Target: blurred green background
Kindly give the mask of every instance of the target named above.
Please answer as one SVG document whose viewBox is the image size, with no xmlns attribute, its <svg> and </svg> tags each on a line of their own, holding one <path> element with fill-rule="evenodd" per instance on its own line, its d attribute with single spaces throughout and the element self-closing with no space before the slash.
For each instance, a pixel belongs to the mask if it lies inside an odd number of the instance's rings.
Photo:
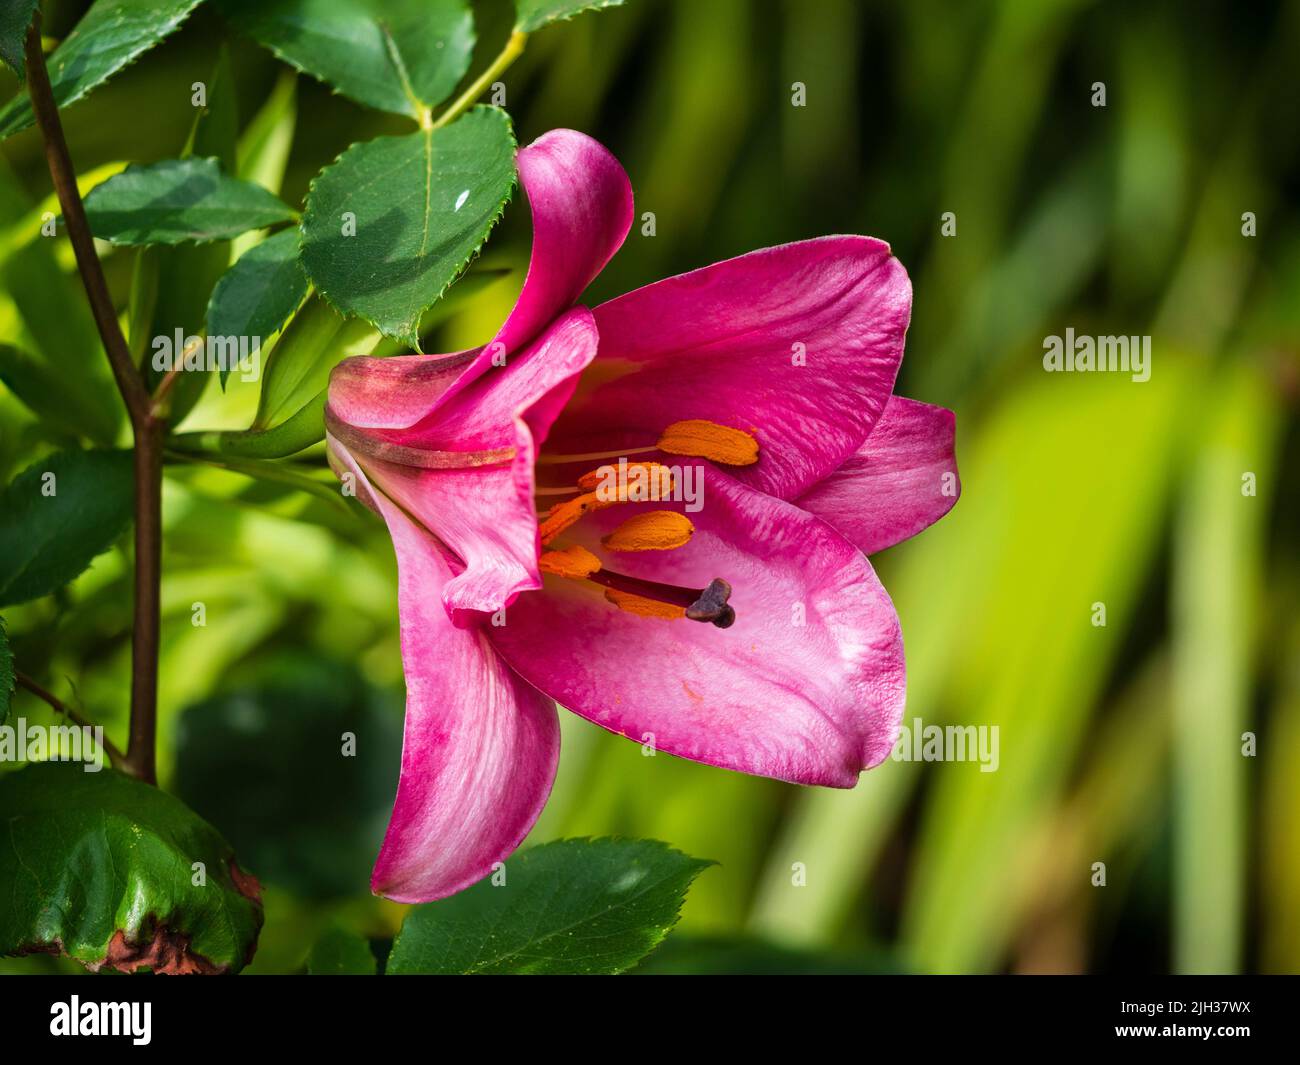
<svg viewBox="0 0 1300 1065">
<path fill-rule="evenodd" d="M 721 864 L 698 879 L 676 934 L 645 967 L 655 971 L 1300 972 L 1300 433 L 1300 165 L 1300 4 L 982 0 L 629 0 L 628 6 L 543 30 L 503 80 L 521 144 L 558 125 L 589 131 L 619 155 L 656 233 L 634 232 L 587 302 L 758 247 L 843 231 L 887 239 L 914 279 L 914 313 L 898 392 L 956 410 L 963 499 L 941 524 L 874 559 L 901 615 L 910 668 L 907 722 L 999 726 L 1000 764 L 887 762 L 849 792 L 805 789 L 656 756 L 565 713 L 560 778 L 533 839 L 607 833 L 654 837 Z M 266 888 L 267 921 L 252 972 L 299 971 L 314 940 L 336 922 L 383 940 L 399 925 L 403 907 L 372 899 L 364 886 L 394 787 L 402 705 L 393 557 L 380 522 L 285 485 L 209 468 L 171 466 L 166 484 L 161 778 L 225 833 Z M 227 42 L 241 170 L 299 203 L 313 175 L 353 141 L 405 128 L 296 77 L 204 8 L 178 34 L 65 116 L 78 171 L 178 155 L 195 121 L 190 84 L 209 79 Z M 6 612 L 19 667 L 123 737 L 128 699 L 127 542 L 60 596 Z M 66 248 L 24 238 L 50 189 L 37 134 L 28 132 L 0 146 L 0 335 L 74 367 L 103 360 Z M 458 304 L 438 332 L 442 351 L 486 341 L 509 309 L 528 257 L 529 221 L 519 193 L 477 266 L 511 270 Z M 1043 373 L 1043 338 L 1072 327 L 1080 333 L 1152 335 L 1152 377 Z M 0 473 L 7 479 L 45 451 L 65 445 L 0 386 Z M 247 425 L 257 395 L 235 379 L 224 397 L 213 382 L 182 428 Z M 177 306 L 207 300 L 200 264 L 168 258 L 158 276 Z M 508 3 L 479 3 L 479 67 L 497 52 L 509 22 Z M 106 267 L 125 314 L 140 253 L 117 248 Z M 47 3 L 46 33 L 62 36 L 85 4 Z M 50 971 L 66 964 L 44 958 L 0 962 L 2 971 Z M 360 755 L 339 772 L 338 735 L 355 732 Z M 318 451 L 294 466 L 330 485 Z M 45 721 L 44 706 L 20 692 L 16 712 Z"/>
</svg>

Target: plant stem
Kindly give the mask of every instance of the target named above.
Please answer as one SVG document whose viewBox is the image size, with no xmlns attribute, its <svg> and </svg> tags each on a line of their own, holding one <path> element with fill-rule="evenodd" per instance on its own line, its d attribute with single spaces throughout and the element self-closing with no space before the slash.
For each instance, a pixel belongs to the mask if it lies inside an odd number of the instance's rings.
<svg viewBox="0 0 1300 1065">
<path fill-rule="evenodd" d="M 93 729 L 97 727 L 77 711 L 69 707 L 55 696 L 20 671 L 15 671 L 15 679 L 19 685 L 80 727 Z M 99 744 L 113 765 L 121 767 L 125 761 L 123 754 L 111 741 L 104 737 L 99 740 Z"/>
<path fill-rule="evenodd" d="M 502 51 L 488 68 L 435 120 L 431 124 L 429 128 L 436 129 L 448 124 L 471 106 L 502 72 L 523 52 L 528 34 L 521 31 L 515 31 L 511 35 Z"/>
<path fill-rule="evenodd" d="M 130 773 L 151 783 L 155 782 L 155 754 L 158 652 L 160 620 L 161 532 L 161 466 L 164 423 L 153 413 L 153 403 L 121 330 L 85 214 L 41 46 L 39 11 L 25 37 L 26 79 L 36 121 L 43 138 L 47 162 L 87 297 L 119 390 L 130 417 L 134 440 L 135 498 L 135 590 L 132 665 L 130 738 L 123 765 Z"/>
</svg>

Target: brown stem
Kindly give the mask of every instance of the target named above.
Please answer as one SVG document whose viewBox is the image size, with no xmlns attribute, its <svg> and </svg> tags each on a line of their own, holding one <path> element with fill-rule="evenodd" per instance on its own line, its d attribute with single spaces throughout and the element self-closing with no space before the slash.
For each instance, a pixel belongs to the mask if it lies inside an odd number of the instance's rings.
<svg viewBox="0 0 1300 1065">
<path fill-rule="evenodd" d="M 35 117 L 44 141 L 47 162 L 91 310 L 132 425 L 134 441 L 135 494 L 135 601 L 132 649 L 132 685 L 130 739 L 124 765 L 133 774 L 151 783 L 155 782 L 155 757 L 157 673 L 160 619 L 159 598 L 161 543 L 161 481 L 163 422 L 153 414 L 151 397 L 130 355 L 129 345 L 121 330 L 85 214 L 41 46 L 39 11 L 27 33 L 25 49 L 27 83 Z"/>
<path fill-rule="evenodd" d="M 39 11 L 26 37 L 26 77 L 35 117 L 43 137 L 48 167 L 63 212 L 65 224 L 96 324 L 110 362 L 119 389 L 134 423 L 148 416 L 149 398 L 145 386 L 132 361 L 127 342 L 121 330 L 88 224 L 53 94 L 40 42 L 40 18 Z"/>
<path fill-rule="evenodd" d="M 77 711 L 69 707 L 55 696 L 20 671 L 15 671 L 15 679 L 19 685 L 80 727 L 93 729 L 97 727 Z M 100 745 L 112 764 L 123 767 L 125 760 L 123 754 L 106 736 L 99 740 Z"/>
<path fill-rule="evenodd" d="M 130 730 L 127 761 L 133 774 L 151 783 L 156 783 L 155 763 L 159 638 L 162 529 L 161 503 L 163 444 L 163 424 L 150 418 L 147 425 L 136 430 L 134 454 L 135 486 L 135 585 Z"/>
</svg>

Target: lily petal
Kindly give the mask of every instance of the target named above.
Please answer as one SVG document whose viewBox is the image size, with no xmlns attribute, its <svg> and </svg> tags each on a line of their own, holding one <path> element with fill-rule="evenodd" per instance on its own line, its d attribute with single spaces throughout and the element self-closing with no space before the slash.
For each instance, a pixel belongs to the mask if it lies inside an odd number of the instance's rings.
<svg viewBox="0 0 1300 1065">
<path fill-rule="evenodd" d="M 519 299 L 495 339 L 509 351 L 518 350 L 558 315 L 569 308 L 621 247 L 631 227 L 634 212 L 631 182 L 618 160 L 601 143 L 575 130 L 560 129 L 549 132 L 516 153 L 520 179 L 530 204 L 534 233 L 529 269 Z"/>
<path fill-rule="evenodd" d="M 944 408 L 893 395 L 882 417 L 856 455 L 798 499 L 798 505 L 828 522 L 864 552 L 872 554 L 912 537 L 938 520 L 954 506 L 960 492 L 955 455 L 955 416 Z"/>
<path fill-rule="evenodd" d="M 629 178 L 615 157 L 600 143 L 576 130 L 560 129 L 549 132 L 516 153 L 519 175 L 530 204 L 534 234 L 529 269 L 519 298 L 501 329 L 439 402 L 446 403 L 491 369 L 503 354 L 511 357 L 572 305 L 622 245 L 633 220 L 633 196 Z"/>
<path fill-rule="evenodd" d="M 790 504 L 746 487 L 712 467 L 700 466 L 706 484 L 703 510 L 686 514 L 695 528 L 688 544 L 675 550 L 620 553 L 605 550 L 599 537 L 643 510 L 683 510 L 683 504 L 624 504 L 597 511 L 573 526 L 565 536 L 598 555 L 606 568 L 644 579 L 700 589 L 719 576 L 732 584 L 736 621 L 727 630 L 689 620 L 644 617 L 615 608 L 595 583 L 548 576 L 544 592 L 522 595 L 488 635 L 502 655 L 525 679 L 583 717 L 658 750 L 714 765 L 798 783 L 852 787 L 860 771 L 887 758 L 894 744 L 903 709 L 905 674 L 901 636 L 896 612 L 866 558 L 825 523 Z"/>
<path fill-rule="evenodd" d="M 576 308 L 556 320 L 534 343 L 484 374 L 450 402 L 441 405 L 411 428 L 371 431 L 364 442 L 342 441 L 357 454 L 358 446 L 370 446 L 372 453 L 358 456 L 376 487 L 431 531 L 454 553 L 465 568 L 440 587 L 447 612 L 458 625 L 471 624 L 477 614 L 492 613 L 507 605 L 521 591 L 540 587 L 534 469 L 537 451 L 558 412 L 572 394 L 578 376 L 596 354 L 597 338 L 590 310 Z M 457 454 L 464 458 L 461 468 L 453 467 Z"/>
<path fill-rule="evenodd" d="M 452 574 L 435 540 L 367 481 L 364 470 L 336 439 L 328 439 L 332 463 L 358 477 L 359 494 L 379 511 L 389 527 L 398 561 L 401 644 L 407 694 L 404 740 L 398 791 L 390 823 L 372 875 L 372 891 L 402 903 L 418 903 L 448 896 L 483 878 L 518 846 L 539 815 L 553 784 L 559 753 L 559 732 L 555 704 L 522 681 L 500 660 L 481 630 L 455 629 L 439 603 L 439 591 Z"/>
<path fill-rule="evenodd" d="M 586 385 L 554 429 L 555 450 L 570 453 L 653 445 L 668 424 L 700 418 L 755 434 L 761 448 L 757 465 L 728 469 L 737 480 L 789 500 L 829 474 L 861 446 L 883 411 L 899 368 L 912 301 L 908 274 L 883 242 L 866 237 L 835 236 L 765 249 L 646 286 L 595 308 L 601 350 Z"/>
<path fill-rule="evenodd" d="M 341 360 L 330 373 L 328 401 L 333 414 L 344 423 L 358 427 L 385 429 L 408 428 L 427 415 L 480 349 L 444 355 L 414 355 L 385 358 L 358 356 Z"/>
</svg>

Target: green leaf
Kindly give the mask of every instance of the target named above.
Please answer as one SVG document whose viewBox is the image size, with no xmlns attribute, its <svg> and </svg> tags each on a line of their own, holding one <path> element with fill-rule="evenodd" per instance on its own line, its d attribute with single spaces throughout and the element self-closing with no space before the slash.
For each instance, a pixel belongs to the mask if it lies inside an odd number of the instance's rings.
<svg viewBox="0 0 1300 1065">
<path fill-rule="evenodd" d="M 468 70 L 475 42 L 473 18 L 465 0 L 223 0 L 222 9 L 233 23 L 296 68 L 330 85 L 338 92 L 368 106 L 417 118 L 447 97 Z"/>
<path fill-rule="evenodd" d="M 170 244 L 228 239 L 246 231 L 292 220 L 295 212 L 274 195 L 259 186 L 225 175 L 215 158 L 187 158 L 131 167 L 93 189 L 85 200 L 86 213 L 94 235 L 118 244 Z"/>
<path fill-rule="evenodd" d="M 79 575 L 126 530 L 131 518 L 133 501 L 132 462 L 130 453 L 119 451 L 79 451 L 54 454 L 36 462 L 22 473 L 0 494 L 0 606 L 21 602 L 48 594 Z"/>
<path fill-rule="evenodd" d="M 343 318 L 324 300 L 313 295 L 297 313 L 269 354 L 257 411 L 253 425 L 258 428 L 279 424 L 310 403 L 317 394 L 325 389 L 333 366 L 348 356 L 368 354 L 381 339 L 378 333 L 364 320 Z"/>
<path fill-rule="evenodd" d="M 507 115 L 497 108 L 477 107 L 448 127 L 354 145 L 313 181 L 303 221 L 302 259 L 310 278 L 327 299 L 344 313 L 360 315 L 384 333 L 418 345 L 417 328 L 422 312 L 439 297 L 481 246 L 509 198 L 515 177 L 514 140 Z"/>
<path fill-rule="evenodd" d="M 312 975 L 375 975 L 377 971 L 377 960 L 366 939 L 354 932 L 336 926 L 329 929 L 315 944 L 307 962 L 308 973 Z"/>
<path fill-rule="evenodd" d="M 13 659 L 3 617 L 0 617 L 0 725 L 4 724 L 8 716 L 15 687 L 15 677 Z"/>
<path fill-rule="evenodd" d="M 270 428 L 239 431 L 207 431 L 179 434 L 170 441 L 176 449 L 190 453 L 210 453 L 254 459 L 275 459 L 293 455 L 323 440 L 325 435 L 323 416 L 327 396 L 323 388 L 293 416 Z"/>
<path fill-rule="evenodd" d="M 0 837 L 0 938 L 0 955 L 58 950 L 96 971 L 105 965 L 128 972 L 143 966 L 162 972 L 237 972 L 251 959 L 263 918 L 257 882 L 237 868 L 233 851 L 218 833 L 172 796 L 109 768 L 87 773 L 80 762 L 44 762 L 0 777 L 0 808 L 5 811 L 6 830 Z"/>
<path fill-rule="evenodd" d="M 302 897 L 323 899 L 363 892 L 391 810 L 401 749 L 401 714 L 351 668 L 313 658 L 284 655 L 268 661 L 255 676 L 223 693 L 187 708 L 179 719 L 175 779 L 177 796 L 224 833 L 248 867 L 263 881 L 289 888 Z"/>
<path fill-rule="evenodd" d="M 0 11 L 0 58 L 20 76 L 25 72 L 25 39 L 36 12 L 40 0 L 6 0 L 4 10 Z"/>
<path fill-rule="evenodd" d="M 286 229 L 246 252 L 221 278 L 214 289 L 207 309 L 207 332 L 209 336 L 245 337 L 263 340 L 278 332 L 307 295 L 308 283 L 298 259 L 299 232 L 295 229 Z M 223 388 L 229 371 L 221 370 Z"/>
<path fill-rule="evenodd" d="M 412 908 L 394 944 L 387 970 L 391 974 L 431 973 L 532 974 L 615 974 L 637 963 L 660 943 L 675 923 L 691 881 L 712 862 L 695 859 L 654 840 L 574 839 L 550 843 L 521 853 L 506 862 L 504 884 L 494 887 L 491 877 L 452 897 Z"/>
<path fill-rule="evenodd" d="M 98 443 L 112 443 L 116 435 L 116 424 L 109 411 L 102 405 L 87 401 L 83 391 L 68 387 L 67 381 L 45 363 L 31 357 L 12 345 L 0 343 L 0 380 L 35 414 L 75 436 L 85 436 Z"/>
<path fill-rule="evenodd" d="M 570 19 L 581 13 L 592 10 L 598 10 L 621 5 L 624 0 L 516 0 L 516 8 L 517 16 L 515 30 L 522 32 L 532 32 L 554 21 Z"/>
<path fill-rule="evenodd" d="M 202 0 L 97 0 L 49 59 L 48 66 L 54 98 L 61 108 L 82 98 L 175 30 Z M 32 126 L 34 119 L 29 98 L 23 92 L 0 111 L 0 140 Z"/>
</svg>

